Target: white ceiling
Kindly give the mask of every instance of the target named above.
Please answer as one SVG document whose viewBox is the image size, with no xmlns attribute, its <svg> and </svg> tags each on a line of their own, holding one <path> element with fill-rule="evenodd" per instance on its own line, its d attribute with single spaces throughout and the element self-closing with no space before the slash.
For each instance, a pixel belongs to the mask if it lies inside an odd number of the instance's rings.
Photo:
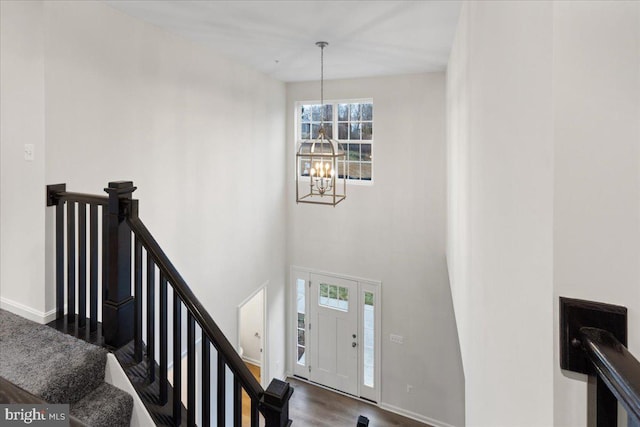
<svg viewBox="0 0 640 427">
<path fill-rule="evenodd" d="M 325 79 L 332 79 L 401 74 L 445 70 L 460 10 L 460 1 L 276 1 L 262 0 L 246 1 L 106 0 L 107 4 L 127 14 L 158 26 L 208 47 L 212 50 L 263 72 L 281 81 L 303 81 L 320 79 L 320 49 L 314 45 L 316 41 L 325 40 L 330 44 L 325 50 Z"/>
</svg>

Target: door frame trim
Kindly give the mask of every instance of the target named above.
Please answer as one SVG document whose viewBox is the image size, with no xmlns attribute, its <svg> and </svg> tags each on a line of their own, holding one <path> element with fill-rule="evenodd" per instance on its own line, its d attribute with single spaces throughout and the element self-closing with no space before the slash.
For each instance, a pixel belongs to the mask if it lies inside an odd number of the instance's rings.
<svg viewBox="0 0 640 427">
<path fill-rule="evenodd" d="M 257 288 L 239 304 L 237 306 L 237 341 L 236 350 L 239 354 L 240 350 L 241 336 L 241 308 L 261 291 L 263 291 L 263 317 L 262 315 L 263 331 L 261 341 L 262 352 L 261 357 L 260 377 L 260 382 L 263 387 L 266 387 L 266 382 L 268 377 L 268 295 L 267 291 L 268 289 L 269 281 L 267 280 Z"/>
<path fill-rule="evenodd" d="M 306 275 L 308 282 L 310 274 L 316 274 L 359 282 L 358 283 L 358 292 L 362 292 L 361 284 L 365 284 L 373 287 L 377 290 L 377 300 L 375 304 L 376 309 L 375 324 L 376 328 L 375 335 L 376 342 L 375 351 L 375 358 L 376 362 L 374 374 L 375 404 L 379 405 L 381 401 L 382 375 L 382 281 L 351 275 L 332 272 L 306 267 L 291 265 L 289 271 L 288 307 L 287 312 L 289 319 L 287 323 L 287 337 L 286 341 L 287 349 L 287 367 L 291 375 L 295 375 L 295 369 L 296 361 L 294 355 L 297 348 L 297 317 L 296 313 L 297 301 L 296 274 L 301 274 Z M 361 394 L 361 384 L 363 380 L 362 366 L 361 359 L 358 364 L 358 385 L 359 394 Z M 361 311 L 359 306 L 358 323 L 358 328 L 363 327 L 360 313 Z M 307 297 L 306 302 L 306 310 L 308 316 L 309 306 L 309 300 Z"/>
</svg>

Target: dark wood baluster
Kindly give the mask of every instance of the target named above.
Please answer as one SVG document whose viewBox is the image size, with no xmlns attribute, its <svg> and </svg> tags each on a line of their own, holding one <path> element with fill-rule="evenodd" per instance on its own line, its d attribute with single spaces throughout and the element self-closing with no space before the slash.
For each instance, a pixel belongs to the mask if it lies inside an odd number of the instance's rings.
<svg viewBox="0 0 640 427">
<path fill-rule="evenodd" d="M 234 407 L 234 427 L 242 427 L 242 389 L 239 378 L 236 376 L 234 376 L 234 403 L 233 401 Z"/>
<path fill-rule="evenodd" d="M 159 330 L 160 336 L 159 338 L 160 342 L 159 349 L 160 353 L 159 374 L 160 401 L 162 405 L 166 405 L 168 398 L 168 382 L 167 378 L 168 372 L 168 362 L 167 358 L 168 350 L 168 337 L 167 304 L 167 280 L 163 273 L 160 274 L 159 303 L 160 305 L 159 309 L 160 323 Z"/>
<path fill-rule="evenodd" d="M 174 289 L 173 304 L 173 414 L 175 425 L 179 425 L 181 421 L 181 354 L 181 343 L 182 339 L 181 330 L 181 302 L 176 291 Z"/>
<path fill-rule="evenodd" d="M 258 407 L 258 403 L 256 399 L 251 399 L 251 427 L 258 427 L 259 425 L 259 416 L 260 416 Z"/>
<path fill-rule="evenodd" d="M 61 320 L 64 315 L 64 236 L 64 203 L 62 200 L 58 200 L 56 207 L 56 289 L 56 318 Z"/>
<path fill-rule="evenodd" d="M 78 203 L 78 272 L 79 276 L 78 285 L 79 306 L 78 327 L 85 327 L 86 317 L 86 275 L 87 271 L 86 258 L 86 203 Z"/>
<path fill-rule="evenodd" d="M 75 302 L 76 295 L 75 290 L 76 267 L 75 266 L 76 257 L 75 250 L 75 202 L 68 202 L 67 205 L 67 315 L 68 323 L 72 323 L 75 322 L 76 307 Z"/>
<path fill-rule="evenodd" d="M 210 342 L 206 335 L 203 333 L 201 342 L 202 348 L 202 423 L 203 427 L 209 427 L 211 419 L 211 409 L 210 411 L 211 398 L 210 389 L 211 385 L 210 356 Z"/>
<path fill-rule="evenodd" d="M 136 235 L 134 242 L 134 293 L 135 297 L 134 314 L 134 357 L 136 362 L 138 363 L 142 362 L 143 358 L 142 327 L 143 296 L 142 293 L 142 272 L 143 268 L 142 261 L 142 244 Z"/>
<path fill-rule="evenodd" d="M 196 407 L 195 403 L 196 397 L 196 353 L 195 320 L 192 315 L 188 312 L 187 321 L 187 422 L 188 426 L 194 426 L 196 417 Z"/>
<path fill-rule="evenodd" d="M 90 331 L 92 332 L 97 330 L 98 307 L 98 205 L 90 205 L 90 258 L 90 284 L 89 297 L 90 305 L 89 309 L 90 317 Z"/>
<path fill-rule="evenodd" d="M 218 350 L 217 355 L 217 426 L 224 426 L 226 421 L 225 410 L 225 401 L 226 377 L 225 379 L 226 372 L 226 368 L 224 358 L 222 354 Z"/>
<path fill-rule="evenodd" d="M 102 258 L 101 262 L 102 266 L 102 280 L 101 284 L 102 290 L 102 305 L 107 299 L 107 291 L 108 287 L 107 280 L 107 271 L 108 235 L 108 209 L 103 205 L 102 212 Z"/>
<path fill-rule="evenodd" d="M 147 329 L 147 352 L 148 374 L 149 382 L 151 383 L 155 381 L 155 300 L 155 265 L 152 258 L 147 251 Z"/>
</svg>

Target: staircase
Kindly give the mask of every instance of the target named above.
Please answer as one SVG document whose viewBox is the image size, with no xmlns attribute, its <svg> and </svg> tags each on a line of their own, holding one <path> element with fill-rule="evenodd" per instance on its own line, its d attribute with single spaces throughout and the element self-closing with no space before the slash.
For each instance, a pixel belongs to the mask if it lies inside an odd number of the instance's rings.
<svg viewBox="0 0 640 427">
<path fill-rule="evenodd" d="M 102 348 L 57 331 L 47 326 L 38 324 L 0 309 L 0 376 L 45 401 L 52 404 L 65 403 L 70 404 L 70 414 L 88 426 L 97 427 L 112 427 L 129 426 L 131 418 L 133 398 L 125 392 L 104 382 L 107 351 Z"/>
<path fill-rule="evenodd" d="M 294 389 L 287 383 L 274 378 L 265 390 L 250 372 L 229 341 L 192 291 L 138 215 L 138 200 L 132 198 L 135 187 L 131 181 L 109 182 L 105 195 L 68 192 L 65 184 L 47 185 L 47 206 L 55 208 L 55 249 L 56 319 L 49 324 L 52 328 L 107 348 L 114 353 L 156 425 L 167 426 L 223 426 L 231 423 L 236 427 L 242 426 L 242 396 L 245 391 L 250 401 L 250 427 L 288 427 L 292 423 L 289 417 L 289 401 Z M 104 360 L 105 352 L 99 349 L 76 364 L 80 370 L 91 370 L 89 360 Z M 79 401 L 76 410 L 90 412 L 95 405 Z M 72 353 L 80 353 L 81 345 L 72 340 Z M 181 368 L 186 354 L 186 370 Z M 19 360 L 18 354 L 13 354 L 9 358 Z M 53 365 L 65 364 L 63 358 Z"/>
</svg>

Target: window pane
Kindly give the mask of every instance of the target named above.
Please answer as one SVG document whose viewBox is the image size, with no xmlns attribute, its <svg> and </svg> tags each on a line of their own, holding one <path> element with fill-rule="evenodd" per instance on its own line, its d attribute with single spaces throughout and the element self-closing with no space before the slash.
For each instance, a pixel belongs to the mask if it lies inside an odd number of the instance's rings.
<svg viewBox="0 0 640 427">
<path fill-rule="evenodd" d="M 373 105 L 370 103 L 366 104 L 362 104 L 361 108 L 362 116 L 362 120 L 372 120 L 373 109 Z"/>
<path fill-rule="evenodd" d="M 364 161 L 371 161 L 371 144 L 361 144 L 361 160 Z"/>
<path fill-rule="evenodd" d="M 302 346 L 298 346 L 298 363 L 302 365 L 306 364 L 305 363 L 305 348 Z"/>
<path fill-rule="evenodd" d="M 362 123 L 362 139 L 365 140 L 371 140 L 372 138 L 372 123 Z"/>
<path fill-rule="evenodd" d="M 305 310 L 305 280 L 301 279 L 297 279 L 296 283 L 297 285 L 297 311 L 298 313 L 302 313 L 304 316 Z"/>
<path fill-rule="evenodd" d="M 339 104 L 338 107 L 338 121 L 348 121 L 349 117 L 348 108 L 348 104 Z"/>
<path fill-rule="evenodd" d="M 312 129 L 311 135 L 311 139 L 316 139 L 318 138 L 320 125 L 319 123 L 315 123 L 311 125 L 311 131 Z"/>
<path fill-rule="evenodd" d="M 326 122 L 331 122 L 333 119 L 333 106 L 332 104 L 328 104 L 324 106 L 322 119 Z"/>
<path fill-rule="evenodd" d="M 343 179 L 345 178 L 345 162 L 343 161 L 339 161 L 338 164 L 338 178 Z"/>
<path fill-rule="evenodd" d="M 343 140 L 349 139 L 348 138 L 348 123 L 339 123 L 338 126 L 338 139 Z"/>
<path fill-rule="evenodd" d="M 353 179 L 358 180 L 360 179 L 360 163 L 356 162 L 349 162 L 348 167 L 348 175 L 349 179 Z"/>
<path fill-rule="evenodd" d="M 365 292 L 365 304 L 371 306 L 375 305 L 374 304 L 374 297 L 373 293 L 369 292 Z"/>
<path fill-rule="evenodd" d="M 318 121 L 318 123 L 321 119 L 321 112 L 320 105 L 313 105 L 311 111 L 311 120 L 314 121 Z"/>
<path fill-rule="evenodd" d="M 375 357 L 375 341 L 374 300 L 374 294 L 366 291 L 364 294 L 364 309 L 363 318 L 364 336 L 363 355 L 364 359 L 363 382 L 364 385 L 370 387 L 374 387 Z"/>
<path fill-rule="evenodd" d="M 329 294 L 328 289 L 328 285 L 324 284 L 320 284 L 320 296 L 323 297 L 328 297 Z"/>
<path fill-rule="evenodd" d="M 300 312 L 298 312 L 298 328 L 306 329 L 305 328 L 305 314 Z"/>
<path fill-rule="evenodd" d="M 299 169 L 301 176 L 309 176 L 310 167 L 310 163 L 309 159 L 301 159 Z"/>
<path fill-rule="evenodd" d="M 360 160 L 360 144 L 348 144 L 348 151 L 346 157 L 346 159 L 352 161 L 356 161 Z"/>
<path fill-rule="evenodd" d="M 365 162 L 361 163 L 361 175 L 360 175 L 362 180 L 368 180 L 368 181 L 372 180 L 372 163 L 368 162 Z"/>
<path fill-rule="evenodd" d="M 301 109 L 301 120 L 302 122 L 306 122 L 310 121 L 311 117 L 311 106 L 309 105 L 303 105 Z"/>
<path fill-rule="evenodd" d="M 356 121 L 360 120 L 360 104 L 350 104 L 350 120 L 352 121 Z"/>
<path fill-rule="evenodd" d="M 353 140 L 357 140 L 361 139 L 361 124 L 357 123 L 351 123 L 350 128 L 350 134 L 349 139 Z"/>
<path fill-rule="evenodd" d="M 338 298 L 337 297 L 337 286 L 335 285 L 330 285 L 329 288 L 329 298 L 334 299 Z"/>
<path fill-rule="evenodd" d="M 310 124 L 308 123 L 303 123 L 301 126 L 301 133 L 300 138 L 305 140 L 310 139 Z"/>
<path fill-rule="evenodd" d="M 332 132 L 332 124 L 330 123 L 324 123 L 325 136 L 328 138 L 332 138 L 333 137 Z"/>
<path fill-rule="evenodd" d="M 305 330 L 301 329 L 298 329 L 298 345 L 304 346 L 305 344 Z"/>
</svg>

